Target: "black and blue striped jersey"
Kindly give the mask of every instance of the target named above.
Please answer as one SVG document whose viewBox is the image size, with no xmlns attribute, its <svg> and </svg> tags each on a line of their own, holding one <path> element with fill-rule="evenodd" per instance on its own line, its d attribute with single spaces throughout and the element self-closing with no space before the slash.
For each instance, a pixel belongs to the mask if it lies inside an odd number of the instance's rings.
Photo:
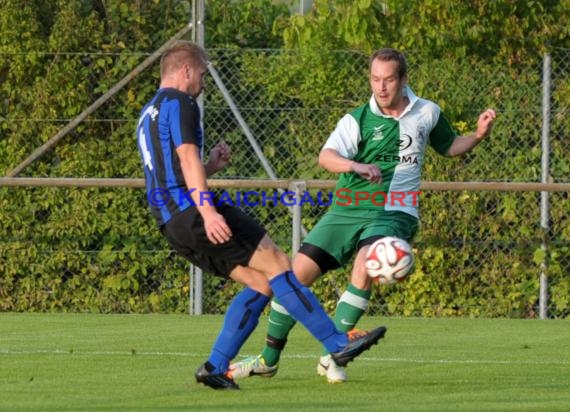
<svg viewBox="0 0 570 412">
<path fill-rule="evenodd" d="M 176 148 L 185 143 L 190 143 L 199 146 L 201 155 L 203 154 L 204 137 L 200 119 L 200 111 L 196 101 L 189 95 L 173 88 L 161 88 L 143 109 L 138 122 L 137 131 L 137 144 L 142 160 L 145 178 L 147 196 L 152 214 L 156 219 L 159 227 L 168 222 L 171 218 L 192 205 L 191 201 L 184 195 L 187 189 Z"/>
</svg>

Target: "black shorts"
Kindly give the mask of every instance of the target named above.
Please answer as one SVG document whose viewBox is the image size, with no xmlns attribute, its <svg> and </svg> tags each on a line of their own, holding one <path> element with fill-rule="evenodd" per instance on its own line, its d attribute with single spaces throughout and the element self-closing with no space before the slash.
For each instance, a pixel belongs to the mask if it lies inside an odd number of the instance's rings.
<svg viewBox="0 0 570 412">
<path fill-rule="evenodd" d="M 195 265 L 206 271 L 222 277 L 228 277 L 231 271 L 238 265 L 247 266 L 253 254 L 267 231 L 259 223 L 239 209 L 228 205 L 223 205 L 215 208 L 225 219 L 232 232 L 232 236 L 228 242 L 217 244 L 211 243 L 206 234 L 203 220 L 196 207 L 191 207 L 176 215 L 161 227 L 161 231 L 173 248 Z"/>
</svg>

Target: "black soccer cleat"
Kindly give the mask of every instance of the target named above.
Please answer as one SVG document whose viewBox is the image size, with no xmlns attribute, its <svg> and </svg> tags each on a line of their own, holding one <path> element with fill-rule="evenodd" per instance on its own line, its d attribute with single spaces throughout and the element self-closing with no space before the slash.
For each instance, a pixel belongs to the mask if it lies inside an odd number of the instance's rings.
<svg viewBox="0 0 570 412">
<path fill-rule="evenodd" d="M 211 372 L 214 368 L 209 362 L 205 362 L 195 373 L 196 381 L 217 390 L 239 390 L 239 386 L 234 380 L 229 371 L 225 373 L 218 374 L 214 374 Z"/>
<path fill-rule="evenodd" d="M 379 327 L 370 331 L 365 331 L 353 330 L 348 333 L 350 341 L 341 351 L 337 352 L 331 353 L 331 357 L 338 366 L 345 367 L 348 363 L 352 361 L 363 352 L 371 347 L 371 346 L 376 344 L 385 334 L 387 330 L 386 327 Z"/>
</svg>

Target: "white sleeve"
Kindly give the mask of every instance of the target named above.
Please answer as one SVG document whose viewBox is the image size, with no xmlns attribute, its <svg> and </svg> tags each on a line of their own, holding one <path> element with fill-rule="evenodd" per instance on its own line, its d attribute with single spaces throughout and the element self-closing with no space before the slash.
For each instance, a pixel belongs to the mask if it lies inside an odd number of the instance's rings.
<svg viewBox="0 0 570 412">
<path fill-rule="evenodd" d="M 349 114 L 347 114 L 339 120 L 335 129 L 331 134 L 322 149 L 333 149 L 340 155 L 348 159 L 354 158 L 358 151 L 358 145 L 360 141 L 360 128 L 355 118 Z"/>
</svg>

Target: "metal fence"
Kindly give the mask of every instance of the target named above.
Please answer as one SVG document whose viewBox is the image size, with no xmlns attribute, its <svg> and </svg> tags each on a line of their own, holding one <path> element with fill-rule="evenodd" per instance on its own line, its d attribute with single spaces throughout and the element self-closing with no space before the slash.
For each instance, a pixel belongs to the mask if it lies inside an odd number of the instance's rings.
<svg viewBox="0 0 570 412">
<path fill-rule="evenodd" d="M 370 313 L 414 315 L 495 315 L 494 305 L 505 305 L 500 316 L 529 317 L 569 317 L 570 231 L 568 192 L 482 190 L 430 190 L 426 190 L 421 198 L 424 220 L 415 245 L 419 262 L 424 262 L 416 283 L 402 284 L 390 291 L 376 290 Z M 205 125 L 210 144 L 222 137 L 232 145 L 235 161 L 219 178 L 329 179 L 333 177 L 316 166 L 317 152 L 342 115 L 368 99 L 367 56 L 357 52 L 341 51 L 312 56 L 276 50 L 210 50 L 214 65 L 204 98 Z M 429 152 L 424 167 L 424 180 L 506 182 L 567 183 L 570 179 L 568 131 L 570 49 L 554 49 L 545 55 L 544 65 L 506 74 L 505 68 L 462 62 L 418 62 L 410 55 L 410 85 L 418 95 L 438 102 L 460 131 L 473 130 L 478 113 L 486 106 L 495 107 L 500 114 L 491 141 L 461 159 L 447 160 Z M 103 311 L 148 311 L 175 310 L 211 313 L 222 312 L 235 287 L 205 275 L 203 284 L 190 281 L 190 267 L 158 240 L 151 249 L 128 245 L 128 229 L 109 229 L 109 237 L 119 239 L 115 244 L 129 247 L 104 249 L 105 239 L 85 239 L 83 250 L 48 249 L 31 251 L 35 237 L 47 236 L 42 230 L 21 240 L 4 232 L 0 255 L 7 262 L 31 258 L 30 271 L 4 285 L 4 290 L 29 290 L 30 302 L 3 306 L 18 310 L 35 301 L 34 296 L 50 294 L 35 310 L 69 310 L 57 289 L 44 290 L 41 277 L 59 277 L 62 284 L 90 278 L 94 285 L 88 292 L 78 292 L 77 301 L 88 302 L 92 294 L 112 294 L 117 290 L 130 287 L 134 292 L 127 301 L 119 299 Z M 298 216 L 282 205 L 270 208 L 246 207 L 246 211 L 264 223 L 278 244 L 291 253 L 295 247 L 294 234 L 293 216 L 310 230 L 326 208 L 305 206 Z M 77 132 L 85 140 L 101 138 L 90 134 L 90 124 L 106 123 L 110 139 L 124 139 L 125 129 L 134 128 L 135 117 L 117 118 L 115 113 L 124 113 L 127 89 L 106 102 L 104 107 L 85 121 L 86 127 Z M 461 277 L 485 285 L 487 308 L 476 303 L 470 308 L 468 292 L 459 289 L 457 295 L 466 294 L 461 303 L 435 301 L 429 297 L 440 291 L 452 289 Z M 349 267 L 329 274 L 315 285 L 326 308 L 332 311 L 347 282 Z M 493 296 L 493 287 L 511 276 L 522 278 L 516 297 Z M 0 122 L 39 123 L 55 132 L 71 119 L 54 118 L 15 119 L 8 117 Z M 113 188 L 94 190 L 93 194 L 135 199 L 144 210 L 144 199 L 139 188 L 135 196 Z M 291 60 L 307 59 L 306 70 L 289 76 L 284 83 L 280 69 Z M 73 197 L 74 188 L 59 189 L 10 187 L 1 190 L 41 196 L 43 190 L 61 190 Z M 316 58 L 330 61 L 335 70 L 328 73 L 313 72 L 310 61 Z M 444 261 L 436 271 L 431 263 L 453 256 L 464 256 L 461 267 L 447 268 Z M 69 254 L 67 267 L 50 267 L 49 256 Z M 138 233 L 155 233 L 154 222 L 126 217 L 139 223 Z M 114 75 L 122 77 L 147 56 L 133 56 L 132 61 L 123 61 L 124 71 Z M 81 236 L 81 218 L 70 220 L 69 236 Z M 345 83 L 343 95 L 327 95 L 327 85 Z M 105 220 L 105 210 L 94 208 L 83 217 Z M 405 301 L 425 292 L 424 304 L 407 307 Z M 117 267 L 135 273 L 126 280 L 115 274 Z M 37 221 L 36 211 L 17 218 L 29 223 Z M 104 163 L 139 156 L 132 150 Z M 58 62 L 85 58 L 80 55 L 58 56 Z M 511 267 L 498 267 L 495 262 L 515 262 Z M 17 207 L 5 207 L 5 212 L 18 214 Z M 152 266 L 152 277 L 140 269 Z M 317 96 L 311 96 L 311 88 L 321 88 Z M 165 262 L 158 273 L 156 260 Z M 0 295 L 6 304 L 11 296 Z M 90 55 L 90 61 L 97 62 L 97 56 Z M 138 177 L 138 172 L 122 177 Z"/>
<path fill-rule="evenodd" d="M 215 76 L 216 84 L 231 85 L 221 90 L 210 86 L 206 102 L 206 124 L 216 124 L 215 131 L 240 130 L 235 111 L 219 103 L 232 98 L 248 128 L 235 134 L 231 142 L 236 149 L 247 153 L 246 158 L 259 160 L 240 163 L 241 168 L 227 176 L 268 176 L 267 163 L 278 177 L 295 176 L 300 178 L 331 177 L 316 167 L 316 153 L 342 114 L 368 99 L 367 56 L 357 52 L 334 52 L 327 56 L 308 56 L 290 51 L 285 58 L 280 51 L 225 51 L 212 51 L 213 61 L 219 66 L 220 80 Z M 569 49 L 555 49 L 546 53 L 541 66 L 528 68 L 515 74 L 500 66 L 474 65 L 472 61 L 436 62 L 420 62 L 410 56 L 410 84 L 417 94 L 438 102 L 447 114 L 460 119 L 454 125 L 464 131 L 473 129 L 477 116 L 484 107 L 494 107 L 500 115 L 490 144 L 484 145 L 462 159 L 449 162 L 430 152 L 427 157 L 424 176 L 429 179 L 463 181 L 568 182 L 570 178 L 567 115 L 570 104 L 568 84 Z M 535 268 L 535 280 L 540 281 L 540 299 L 517 312 L 546 317 L 549 310 L 549 290 L 570 273 L 570 259 L 568 253 L 569 229 L 567 192 L 553 194 L 525 192 L 511 194 L 498 191 L 474 192 L 427 192 L 422 200 L 424 209 L 445 211 L 447 234 L 426 229 L 437 222 L 437 216 L 430 212 L 416 241 L 419 252 L 434 244 L 447 244 L 453 252 L 471 257 L 459 276 L 479 278 L 494 270 L 505 276 L 517 276 L 521 273 L 515 268 L 494 268 L 491 257 L 507 253 L 522 265 Z M 321 86 L 324 95 L 328 84 L 335 85 L 339 80 L 337 73 L 312 72 L 311 61 L 316 58 L 332 62 L 330 67 L 339 67 L 334 62 L 343 61 L 340 80 L 346 83 L 346 92 L 340 96 L 325 96 L 321 104 L 309 108 L 292 104 L 291 96 L 303 95 L 303 88 Z M 282 82 L 292 89 L 273 87 L 275 66 L 286 65 L 289 60 L 307 60 L 307 70 Z M 325 276 L 331 295 L 325 300 L 332 311 L 336 297 L 345 287 L 348 269 Z M 303 209 L 303 223 L 310 228 L 324 212 L 323 208 L 313 207 Z M 558 277 L 548 276 L 547 260 L 538 250 L 552 256 L 552 247 L 561 261 L 557 262 Z M 268 79 L 264 86 L 269 89 L 266 93 L 252 93 L 250 77 Z M 243 135 L 253 135 L 264 150 L 261 161 Z M 477 202 L 480 215 L 462 216 L 465 201 Z M 570 293 L 565 285 L 553 293 L 562 302 L 568 301 L 563 295 Z M 440 304 L 435 302 L 433 310 L 413 310 L 414 314 L 438 313 Z M 510 213 L 514 213 L 530 224 L 518 227 Z M 284 129 L 287 137 L 276 143 L 273 137 Z M 270 228 L 270 232 L 284 234 L 285 227 Z M 309 82 L 306 77 L 324 76 L 322 81 Z M 288 102 L 283 108 L 266 102 Z M 502 281 L 489 276 L 489 284 Z M 372 310 L 385 311 L 387 307 L 373 307 Z M 556 312 L 564 317 L 568 310 Z M 479 152 L 492 151 L 491 156 Z"/>
</svg>

